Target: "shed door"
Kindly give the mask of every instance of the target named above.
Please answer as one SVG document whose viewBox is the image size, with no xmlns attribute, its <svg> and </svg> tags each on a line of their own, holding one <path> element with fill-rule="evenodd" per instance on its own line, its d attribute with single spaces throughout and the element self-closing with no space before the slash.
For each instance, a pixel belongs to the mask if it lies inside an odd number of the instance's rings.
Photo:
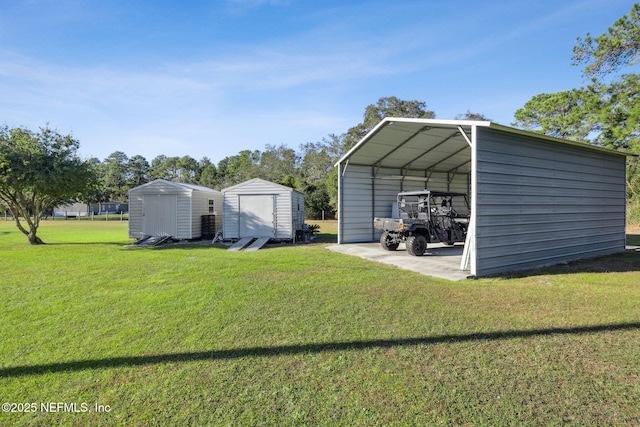
<svg viewBox="0 0 640 427">
<path fill-rule="evenodd" d="M 146 236 L 177 236 L 177 195 L 143 195 L 143 234 Z"/>
<path fill-rule="evenodd" d="M 275 195 L 241 195 L 239 198 L 240 222 L 239 227 L 239 237 L 274 237 L 275 233 Z"/>
</svg>

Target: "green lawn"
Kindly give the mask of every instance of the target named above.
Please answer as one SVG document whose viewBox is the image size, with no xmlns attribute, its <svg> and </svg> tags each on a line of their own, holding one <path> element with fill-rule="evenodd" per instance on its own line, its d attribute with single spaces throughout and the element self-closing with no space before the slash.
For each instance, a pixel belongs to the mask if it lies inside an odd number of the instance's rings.
<svg viewBox="0 0 640 427">
<path fill-rule="evenodd" d="M 507 277 L 458 282 L 431 278 L 328 251 L 322 244 L 272 248 L 251 253 L 233 253 L 208 245 L 177 245 L 151 249 L 125 247 L 127 222 L 47 221 L 42 226 L 43 246 L 30 246 L 11 222 L 0 221 L 0 396 L 17 410 L 37 409 L 30 413 L 1 412 L 0 425 L 113 425 L 132 426 L 173 425 L 485 425 L 489 426 L 604 425 L 638 426 L 640 417 L 640 251 Z"/>
</svg>

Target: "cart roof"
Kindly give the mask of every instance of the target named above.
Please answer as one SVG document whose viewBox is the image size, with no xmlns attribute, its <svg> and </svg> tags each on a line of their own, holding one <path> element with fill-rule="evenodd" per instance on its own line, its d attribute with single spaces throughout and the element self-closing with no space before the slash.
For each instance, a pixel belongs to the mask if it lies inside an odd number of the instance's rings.
<svg viewBox="0 0 640 427">
<path fill-rule="evenodd" d="M 398 196 L 428 196 L 430 195 L 436 197 L 461 196 L 466 196 L 466 193 L 454 192 L 441 191 L 427 190 L 419 190 L 417 191 L 410 191 L 398 193 Z"/>
</svg>

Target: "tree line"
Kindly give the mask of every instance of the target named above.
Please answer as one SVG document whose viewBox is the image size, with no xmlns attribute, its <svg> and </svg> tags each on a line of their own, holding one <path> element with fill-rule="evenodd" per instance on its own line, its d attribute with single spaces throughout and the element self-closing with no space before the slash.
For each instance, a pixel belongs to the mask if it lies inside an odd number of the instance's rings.
<svg viewBox="0 0 640 427">
<path fill-rule="evenodd" d="M 319 141 L 301 144 L 297 150 L 283 145 L 266 145 L 264 150 L 243 150 L 214 164 L 207 156 L 197 160 L 188 155 L 173 157 L 160 155 L 149 161 L 139 154 L 130 157 L 118 150 L 101 161 L 96 158 L 81 160 L 77 155 L 78 141 L 46 127 L 37 132 L 21 128 L 0 127 L 0 208 L 9 208 L 18 226 L 32 244 L 43 243 L 36 235 L 40 219 L 53 207 L 71 199 L 92 203 L 104 201 L 126 201 L 128 189 L 158 178 L 195 184 L 220 189 L 257 177 L 298 189 L 305 194 L 305 208 L 308 218 L 333 215 L 337 208 L 337 172 L 332 165 L 385 117 L 435 118 L 435 113 L 427 109 L 426 102 L 386 97 L 366 107 L 362 121 L 341 134 L 331 134 Z M 616 21 L 604 35 L 579 37 L 573 51 L 574 66 L 584 65 L 584 77 L 591 79 L 586 86 L 549 94 L 537 94 L 515 113 L 513 126 L 540 133 L 634 153 L 640 155 L 640 74 L 620 72 L 636 69 L 640 60 L 640 4 L 635 3 L 628 14 Z M 629 158 L 627 170 L 628 220 L 640 222 L 640 156 Z M 461 119 L 490 120 L 483 115 L 468 111 L 455 117 Z"/>
</svg>

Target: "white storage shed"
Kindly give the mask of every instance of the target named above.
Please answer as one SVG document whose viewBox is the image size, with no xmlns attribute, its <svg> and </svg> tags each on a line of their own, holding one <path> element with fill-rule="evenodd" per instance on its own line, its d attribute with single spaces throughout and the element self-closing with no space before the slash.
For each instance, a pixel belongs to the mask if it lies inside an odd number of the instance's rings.
<svg viewBox="0 0 640 427">
<path fill-rule="evenodd" d="M 625 251 L 625 172 L 625 153 L 511 128 L 487 121 L 386 118 L 339 160 L 338 243 L 373 242 L 381 237 L 372 224 L 373 217 L 390 217 L 397 192 L 424 189 L 463 192 L 470 197 L 471 215 L 460 269 L 468 271 L 470 276 L 481 276 L 542 266 L 571 260 Z"/>
<path fill-rule="evenodd" d="M 177 239 L 196 239 L 202 237 L 202 231 L 203 216 L 215 215 L 215 230 L 221 230 L 222 224 L 222 193 L 207 187 L 158 179 L 129 190 L 129 237 L 139 239 L 149 236 L 171 236 Z"/>
<path fill-rule="evenodd" d="M 223 196 L 223 236 L 225 240 L 241 239 L 247 237 L 267 237 L 278 240 L 294 240 L 296 236 L 296 230 L 303 230 L 304 220 L 304 194 L 292 188 L 257 178 L 245 182 L 222 190 Z"/>
</svg>

